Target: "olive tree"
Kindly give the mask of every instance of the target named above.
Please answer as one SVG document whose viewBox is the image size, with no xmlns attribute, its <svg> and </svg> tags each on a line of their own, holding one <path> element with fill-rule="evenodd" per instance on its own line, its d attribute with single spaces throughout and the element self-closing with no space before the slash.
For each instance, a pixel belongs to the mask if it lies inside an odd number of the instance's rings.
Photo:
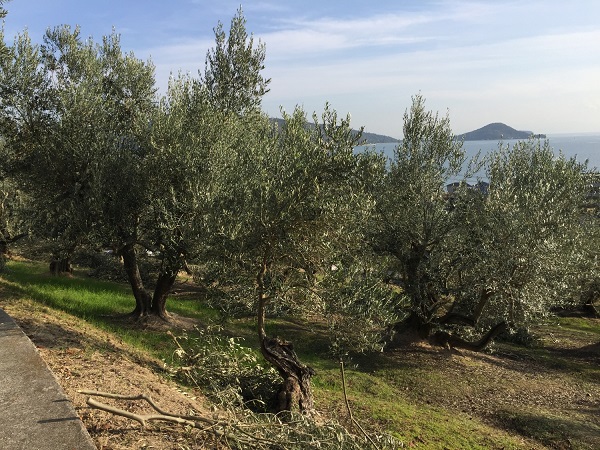
<svg viewBox="0 0 600 450">
<path fill-rule="evenodd" d="M 578 290 L 582 271 L 589 263 L 583 238 L 582 207 L 586 192 L 586 167 L 575 160 L 554 153 L 548 142 L 533 139 L 518 142 L 511 147 L 504 146 L 489 156 L 486 166 L 490 190 L 476 201 L 482 213 L 476 222 L 464 228 L 465 239 L 470 239 L 472 260 L 463 272 L 464 300 L 471 303 L 477 313 L 476 319 L 491 321 L 504 320 L 513 327 L 525 327 L 546 317 L 553 307 L 566 305 Z"/>
<path fill-rule="evenodd" d="M 371 229 L 371 240 L 374 250 L 388 259 L 392 278 L 400 279 L 404 295 L 398 306 L 398 316 L 406 318 L 395 326 L 399 332 L 405 324 L 409 324 L 424 336 L 428 336 L 432 328 L 432 322 L 437 315 L 440 307 L 448 296 L 442 269 L 452 258 L 444 251 L 445 243 L 452 240 L 458 226 L 446 195 L 446 186 L 450 180 L 460 177 L 466 160 L 461 141 L 454 139 L 448 117 L 442 118 L 426 110 L 422 96 L 416 96 L 409 111 L 404 114 L 403 140 L 397 147 L 388 168 L 373 185 L 373 193 L 376 203 Z"/>
<path fill-rule="evenodd" d="M 555 156 L 548 145 L 535 140 L 520 142 L 511 148 L 503 147 L 484 161 L 489 185 L 468 186 L 465 179 L 471 170 L 471 162 L 466 161 L 461 142 L 454 138 L 448 120 L 425 110 L 423 97 L 417 95 L 404 119 L 404 139 L 397 149 L 389 168 L 374 189 L 377 205 L 373 219 L 372 246 L 385 257 L 405 296 L 397 306 L 398 315 L 405 318 L 394 327 L 397 332 L 410 328 L 418 331 L 421 336 L 442 344 L 480 350 L 503 329 L 522 327 L 543 317 L 564 298 L 576 279 L 575 263 L 581 263 L 580 216 L 584 168 L 574 161 Z M 463 180 L 452 194 L 446 192 L 446 184 L 457 179 Z M 464 338 L 478 331 L 487 331 L 482 338 L 473 342 Z"/>
<path fill-rule="evenodd" d="M 122 52 L 117 34 L 106 36 L 100 45 L 91 39 L 83 40 L 79 30 L 64 26 L 47 30 L 43 46 L 33 45 L 25 32 L 18 37 L 3 70 L 4 86 L 9 95 L 3 96 L 3 130 L 19 182 L 31 200 L 35 214 L 31 218 L 31 224 L 37 235 L 54 240 L 56 253 L 69 256 L 79 244 L 95 247 L 113 246 L 123 257 L 126 269 L 131 267 L 131 249 L 140 244 L 139 227 L 149 199 L 148 178 L 145 173 L 145 155 L 148 151 L 150 114 L 155 107 L 153 67 Z M 136 313 L 143 314 L 146 308 L 130 276 L 137 303 Z"/>
<path fill-rule="evenodd" d="M 265 44 L 259 41 L 257 46 L 254 45 L 254 37 L 247 34 L 246 23 L 241 7 L 232 19 L 229 34 L 224 31 L 221 21 L 214 30 L 215 36 L 215 47 L 207 52 L 205 70 L 202 79 L 207 88 L 209 98 L 211 102 L 218 110 L 242 115 L 247 112 L 259 110 L 262 98 L 268 91 L 267 85 L 271 82 L 260 74 L 263 70 L 266 51 Z"/>
<path fill-rule="evenodd" d="M 207 63 L 207 75 L 199 80 L 181 76 L 173 78 L 166 94 L 160 99 L 156 94 L 153 65 L 122 51 L 117 34 L 104 37 L 101 43 L 82 39 L 78 28 L 58 27 L 48 31 L 42 46 L 33 45 L 25 33 L 20 36 L 3 63 L 2 127 L 23 188 L 33 200 L 37 214 L 32 219 L 36 232 L 53 240 L 57 254 L 69 256 L 77 246 L 110 247 L 121 257 L 136 300 L 134 316 L 156 315 L 166 319 L 166 299 L 178 273 L 202 246 L 203 229 L 198 224 L 203 213 L 203 202 L 208 192 L 209 153 L 227 145 L 228 121 L 223 118 L 235 109 L 236 116 L 256 108 L 267 82 L 260 76 L 265 46 L 254 49 L 252 39 L 248 44 L 241 10 L 233 23 L 227 49 L 218 47 L 215 56 L 224 50 L 226 55 Z M 139 256 L 152 251 L 158 264 L 157 278 L 152 291 L 147 290 L 140 275 Z M 243 85 L 224 85 L 220 72 L 236 80 L 244 79 Z M 226 37 L 219 26 L 217 45 Z M 254 90 L 249 84 L 252 80 L 258 84 Z M 239 98 L 239 93 L 245 89 L 249 92 Z"/>
<path fill-rule="evenodd" d="M 63 241 L 73 241 L 69 238 L 61 239 L 72 233 L 73 229 L 65 218 L 70 213 L 62 214 L 71 206 L 76 206 L 69 197 L 69 191 L 71 187 L 70 178 L 74 176 L 70 169 L 74 168 L 73 172 L 77 171 L 71 160 L 67 160 L 56 154 L 56 147 L 61 129 L 59 125 L 59 100 L 54 83 L 43 63 L 43 55 L 40 47 L 32 43 L 27 33 L 23 33 L 16 38 L 13 46 L 9 47 L 2 59 L 2 64 L 0 90 L 2 88 L 0 124 L 4 141 L 4 162 L 16 187 L 27 193 L 31 203 L 29 228 L 37 229 L 37 224 L 44 224 L 43 235 L 55 241 L 54 250 L 59 254 Z"/>
<path fill-rule="evenodd" d="M 576 303 L 582 306 L 595 316 L 600 316 L 600 269 L 600 173 L 596 169 L 587 174 L 587 186 L 583 217 L 583 239 L 586 244 L 585 261 L 589 263 L 584 268 L 588 270 L 581 270 L 582 274 L 582 291 L 579 299 L 576 299 Z"/>
<path fill-rule="evenodd" d="M 10 254 L 9 247 L 12 244 L 27 236 L 28 232 L 27 222 L 25 217 L 26 213 L 25 199 L 22 193 L 17 189 L 16 185 L 10 178 L 4 177 L 0 177 L 0 258 L 4 255 Z"/>
<path fill-rule="evenodd" d="M 369 206 L 361 192 L 356 174 L 358 160 L 352 152 L 359 137 L 349 127 L 349 119 L 338 120 L 336 113 L 327 108 L 323 114 L 321 126 L 309 126 L 302 110 L 298 109 L 291 115 L 284 114 L 284 123 L 280 129 L 265 119 L 254 118 L 251 124 L 240 123 L 240 132 L 235 140 L 234 152 L 222 155 L 219 169 L 215 174 L 218 187 L 215 191 L 212 222 L 215 230 L 212 246 L 215 255 L 211 260 L 217 272 L 217 279 L 227 296 L 224 301 L 238 301 L 251 303 L 257 319 L 257 332 L 262 354 L 278 371 L 283 379 L 276 410 L 298 409 L 309 412 L 313 407 L 310 379 L 314 372 L 298 359 L 292 343 L 281 338 L 269 336 L 267 324 L 269 315 L 279 311 L 287 311 L 297 317 L 309 317 L 326 313 L 332 306 L 338 288 L 352 279 L 364 286 L 370 283 L 351 271 L 351 257 L 341 249 L 353 248 L 358 240 L 360 214 L 369 212 Z M 346 303 L 368 302 L 369 289 L 365 288 L 353 298 L 346 296 Z M 363 314 L 371 319 L 375 315 Z"/>
</svg>

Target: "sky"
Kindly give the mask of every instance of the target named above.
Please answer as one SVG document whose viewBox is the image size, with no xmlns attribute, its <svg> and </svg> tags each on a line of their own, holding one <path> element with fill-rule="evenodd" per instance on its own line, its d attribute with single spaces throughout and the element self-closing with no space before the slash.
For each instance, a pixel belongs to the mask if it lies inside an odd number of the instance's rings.
<svg viewBox="0 0 600 450">
<path fill-rule="evenodd" d="M 171 73 L 204 71 L 206 52 L 214 45 L 214 28 L 220 20 L 228 32 L 231 19 L 241 5 L 247 21 L 247 31 L 266 45 L 265 77 L 271 78 L 270 91 L 263 99 L 263 109 L 274 117 L 279 117 L 281 108 L 288 112 L 300 105 L 309 115 L 322 113 L 326 102 L 341 115 L 351 114 L 353 128 L 364 126 L 367 131 L 401 138 L 403 116 L 415 94 L 422 94 L 428 109 L 449 117 L 455 135 L 471 131 L 493 122 L 502 122 L 516 129 L 548 134 L 600 132 L 600 2 L 596 0 L 488 0 L 379 0 L 375 1 L 331 0 L 143 0 L 12 0 L 6 3 L 5 36 L 10 45 L 15 35 L 26 29 L 34 41 L 40 43 L 47 28 L 63 24 L 80 25 L 82 35 L 98 41 L 114 29 L 121 37 L 122 49 L 155 64 L 157 85 L 164 92 Z"/>
</svg>

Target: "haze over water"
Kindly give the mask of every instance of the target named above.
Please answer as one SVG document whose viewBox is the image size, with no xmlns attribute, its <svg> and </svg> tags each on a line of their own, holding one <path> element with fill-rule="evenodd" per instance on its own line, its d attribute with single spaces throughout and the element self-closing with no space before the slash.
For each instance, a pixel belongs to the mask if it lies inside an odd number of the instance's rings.
<svg viewBox="0 0 600 450">
<path fill-rule="evenodd" d="M 550 134 L 546 136 L 556 156 L 561 152 L 568 158 L 574 157 L 580 162 L 588 161 L 588 168 L 595 168 L 600 171 L 600 133 L 592 133 L 588 134 Z M 482 140 L 478 141 L 465 141 L 463 147 L 466 152 L 467 158 L 471 158 L 479 152 L 484 156 L 489 153 L 498 149 L 499 141 L 491 140 Z M 393 154 L 397 144 L 395 143 L 380 143 L 365 146 L 376 151 L 381 151 L 389 158 L 393 158 Z M 505 140 L 503 144 L 513 145 L 519 140 Z M 486 175 L 482 173 L 476 174 L 482 178 Z"/>
</svg>

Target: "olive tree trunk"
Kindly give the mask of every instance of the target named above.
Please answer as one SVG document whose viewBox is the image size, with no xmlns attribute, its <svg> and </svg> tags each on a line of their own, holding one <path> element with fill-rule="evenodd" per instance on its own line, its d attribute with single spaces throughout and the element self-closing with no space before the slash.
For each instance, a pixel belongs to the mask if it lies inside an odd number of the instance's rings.
<svg viewBox="0 0 600 450">
<path fill-rule="evenodd" d="M 261 352 L 265 359 L 275 367 L 283 380 L 277 395 L 275 408 L 277 412 L 294 410 L 309 413 L 314 409 L 314 402 L 310 379 L 315 373 L 312 368 L 301 363 L 295 351 L 292 343 L 278 338 L 267 337 L 265 330 L 265 316 L 267 300 L 264 290 L 264 276 L 268 268 L 264 263 L 257 276 L 258 304 L 258 330 Z"/>
<path fill-rule="evenodd" d="M 156 316 L 166 321 L 170 320 L 166 309 L 166 302 L 177 275 L 177 271 L 161 272 L 158 276 L 155 288 L 152 296 L 146 289 L 140 274 L 136 250 L 133 244 L 127 244 L 121 249 L 120 254 L 123 259 L 124 268 L 134 296 L 136 301 L 136 308 L 129 314 L 135 318 L 141 318 L 147 316 Z"/>
</svg>

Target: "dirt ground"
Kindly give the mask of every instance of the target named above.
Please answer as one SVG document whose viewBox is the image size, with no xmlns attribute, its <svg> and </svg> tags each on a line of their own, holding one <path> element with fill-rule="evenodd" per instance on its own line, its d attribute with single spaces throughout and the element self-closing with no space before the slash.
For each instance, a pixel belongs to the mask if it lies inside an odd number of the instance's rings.
<svg viewBox="0 0 600 450">
<path fill-rule="evenodd" d="M 215 448 L 211 435 L 177 425 L 153 422 L 143 430 L 138 422 L 88 407 L 86 403 L 88 396 L 77 392 L 81 390 L 100 391 L 132 396 L 142 394 L 149 395 L 163 410 L 184 415 L 199 415 L 211 418 L 214 414 L 203 397 L 197 393 L 182 390 L 176 383 L 169 379 L 160 361 L 147 359 L 110 335 L 87 325 L 83 321 L 67 316 L 58 316 L 43 312 L 32 315 L 22 305 L 12 304 L 5 308 L 31 339 L 71 400 L 98 448 L 102 450 L 137 450 L 204 449 Z M 97 400 L 137 414 L 147 414 L 156 413 L 146 402 L 115 400 L 93 397 Z"/>
<path fill-rule="evenodd" d="M 472 415 L 496 426 L 521 435 L 532 448 L 574 449 L 600 448 L 600 373 L 594 369 L 600 367 L 600 343 L 597 335 L 575 333 L 558 328 L 544 341 L 543 351 L 523 353 L 508 345 L 499 345 L 493 354 L 449 351 L 420 342 L 408 345 L 388 355 L 394 363 L 407 365 L 408 378 L 400 381 L 417 403 L 421 402 Z M 88 407 L 86 403 L 87 397 L 78 390 L 92 390 L 131 395 L 149 394 L 163 409 L 178 414 L 216 417 L 216 413 L 200 393 L 183 390 L 167 376 L 160 361 L 148 359 L 113 336 L 70 316 L 51 313 L 42 306 L 18 302 L 2 305 L 32 340 L 70 398 L 97 446 L 100 450 L 143 449 L 165 450 L 172 449 L 205 449 L 216 448 L 210 434 L 195 429 L 155 422 L 144 430 L 137 422 Z M 419 386 L 419 376 L 428 372 L 443 373 L 447 382 L 439 384 L 443 389 L 411 389 Z M 143 402 L 97 399 L 135 413 L 148 414 L 154 411 Z M 175 321 L 174 327 L 189 327 L 192 323 Z"/>
<path fill-rule="evenodd" d="M 547 335 L 537 349 L 526 349 L 504 343 L 495 344 L 493 353 L 477 353 L 468 351 L 442 350 L 424 343 L 413 343 L 395 351 L 392 359 L 414 367 L 414 390 L 410 379 L 402 381 L 408 385 L 407 391 L 416 401 L 469 415 L 523 438 L 526 447 L 566 450 L 575 449 L 600 449 L 600 365 L 600 336 L 587 333 L 577 333 L 556 327 L 551 335 Z M 436 390 L 433 382 L 426 391 L 418 388 L 424 384 L 418 377 L 429 372 L 443 374 L 445 383 L 439 383 L 440 389 Z M 599 326 L 600 319 L 588 319 Z"/>
</svg>

